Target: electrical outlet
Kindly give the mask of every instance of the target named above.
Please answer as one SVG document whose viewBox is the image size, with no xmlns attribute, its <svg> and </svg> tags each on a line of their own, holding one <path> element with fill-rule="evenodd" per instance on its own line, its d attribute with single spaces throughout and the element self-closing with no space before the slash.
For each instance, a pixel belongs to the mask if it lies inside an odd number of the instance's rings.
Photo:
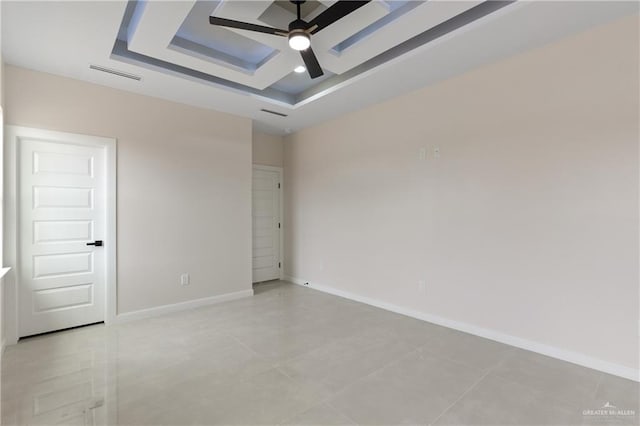
<svg viewBox="0 0 640 426">
<path fill-rule="evenodd" d="M 418 283 L 418 291 L 421 293 L 426 293 L 426 281 L 424 280 L 419 280 Z"/>
<path fill-rule="evenodd" d="M 437 145 L 434 149 L 434 159 L 440 159 L 440 147 L 438 146 Z"/>
<path fill-rule="evenodd" d="M 181 273 L 180 282 L 181 286 L 188 286 L 190 283 L 190 278 L 189 273 L 183 273 L 182 275 Z"/>
<path fill-rule="evenodd" d="M 427 154 L 427 148 L 423 147 L 419 149 L 419 152 L 418 159 L 422 161 L 426 160 Z"/>
</svg>

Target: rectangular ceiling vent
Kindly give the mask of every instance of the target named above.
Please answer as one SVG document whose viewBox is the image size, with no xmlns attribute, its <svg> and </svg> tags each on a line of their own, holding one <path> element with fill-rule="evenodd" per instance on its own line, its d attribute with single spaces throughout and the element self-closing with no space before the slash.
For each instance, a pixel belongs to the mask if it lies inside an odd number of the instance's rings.
<svg viewBox="0 0 640 426">
<path fill-rule="evenodd" d="M 122 71 L 117 70 L 96 65 L 90 64 L 89 68 L 95 70 L 111 74 L 130 79 L 134 80 L 139 81 L 143 78 L 142 77 L 137 75 L 132 74 Z"/>
<path fill-rule="evenodd" d="M 275 115 L 282 117 L 286 117 L 289 115 L 282 113 L 266 109 L 261 109 L 262 112 L 264 112 Z"/>
</svg>

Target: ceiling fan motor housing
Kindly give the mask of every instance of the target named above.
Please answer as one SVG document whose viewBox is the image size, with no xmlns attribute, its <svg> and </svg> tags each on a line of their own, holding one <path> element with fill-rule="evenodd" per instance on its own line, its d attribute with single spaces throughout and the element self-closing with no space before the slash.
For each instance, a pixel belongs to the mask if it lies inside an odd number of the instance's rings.
<svg viewBox="0 0 640 426">
<path fill-rule="evenodd" d="M 290 48 L 291 47 L 296 50 L 304 50 L 309 47 L 310 43 L 310 39 L 309 35 L 306 30 L 308 25 L 304 20 L 299 19 L 294 21 L 289 24 L 289 32 L 288 36 Z"/>
<path fill-rule="evenodd" d="M 301 18 L 301 5 L 305 0 L 289 0 L 296 5 L 297 19 L 289 24 L 289 31 L 251 23 L 236 21 L 215 16 L 209 16 L 209 24 L 275 35 L 288 38 L 289 46 L 300 53 L 310 77 L 317 78 L 324 74 L 320 65 L 310 45 L 310 36 L 329 26 L 372 1 L 370 0 L 338 0 L 308 23 Z"/>
<path fill-rule="evenodd" d="M 308 23 L 304 21 L 301 19 L 296 19 L 289 24 L 289 32 L 296 31 L 304 32 L 307 29 Z"/>
</svg>

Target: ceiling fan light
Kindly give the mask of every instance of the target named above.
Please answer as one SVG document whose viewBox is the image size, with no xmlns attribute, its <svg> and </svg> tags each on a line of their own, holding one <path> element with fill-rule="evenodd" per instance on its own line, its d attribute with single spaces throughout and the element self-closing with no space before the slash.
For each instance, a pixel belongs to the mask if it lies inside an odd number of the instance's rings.
<svg viewBox="0 0 640 426">
<path fill-rule="evenodd" d="M 299 51 L 306 50 L 310 45 L 310 38 L 305 32 L 301 31 L 299 32 L 294 32 L 289 35 L 289 46 L 293 49 Z"/>
</svg>

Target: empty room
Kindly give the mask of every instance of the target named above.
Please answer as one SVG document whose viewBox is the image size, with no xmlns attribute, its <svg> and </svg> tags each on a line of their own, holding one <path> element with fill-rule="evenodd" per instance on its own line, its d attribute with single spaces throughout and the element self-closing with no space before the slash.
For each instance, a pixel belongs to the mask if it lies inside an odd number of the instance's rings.
<svg viewBox="0 0 640 426">
<path fill-rule="evenodd" d="M 356 0 L 162 0 L 58 1 L 0 0 L 0 176 L 2 188 L 0 267 L 0 424 L 5 425 L 501 425 L 640 425 L 640 3 L 636 1 Z"/>
</svg>

